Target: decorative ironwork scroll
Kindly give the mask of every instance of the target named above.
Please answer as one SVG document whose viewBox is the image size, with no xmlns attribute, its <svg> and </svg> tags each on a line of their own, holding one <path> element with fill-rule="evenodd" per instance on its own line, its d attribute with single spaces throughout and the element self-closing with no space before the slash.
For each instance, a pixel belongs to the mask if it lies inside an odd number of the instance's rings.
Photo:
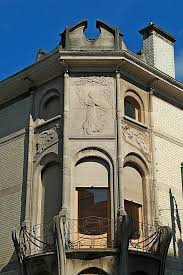
<svg viewBox="0 0 183 275">
<path fill-rule="evenodd" d="M 46 252 L 51 251 L 55 251 L 56 247 L 55 242 L 55 235 L 53 229 L 53 224 L 51 223 L 49 224 L 41 224 L 32 226 L 28 228 L 25 226 L 21 226 L 19 230 L 19 234 L 17 234 L 18 238 L 16 238 L 16 244 L 18 244 L 19 256 L 22 260 L 27 256 Z"/>
</svg>

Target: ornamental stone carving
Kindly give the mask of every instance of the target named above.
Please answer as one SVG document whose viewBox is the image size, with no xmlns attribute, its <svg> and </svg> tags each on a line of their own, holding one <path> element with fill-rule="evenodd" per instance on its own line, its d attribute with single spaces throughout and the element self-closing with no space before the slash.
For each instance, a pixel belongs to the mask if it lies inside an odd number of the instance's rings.
<svg viewBox="0 0 183 275">
<path fill-rule="evenodd" d="M 35 143 L 35 147 L 34 162 L 42 152 L 49 147 L 57 142 L 58 142 L 59 137 L 58 135 L 59 123 L 57 123 L 55 124 L 50 126 L 49 124 L 49 129 L 41 128 L 36 134 Z M 46 127 L 48 128 L 48 126 Z"/>
<path fill-rule="evenodd" d="M 99 76 L 91 76 L 87 77 L 81 77 L 72 79 L 71 92 L 71 124 L 74 119 L 74 123 L 71 128 L 72 134 L 88 136 L 105 135 L 113 134 L 114 123 L 113 119 L 113 105 L 114 89 L 114 85 L 112 77 Z"/>
<path fill-rule="evenodd" d="M 149 138 L 148 133 L 143 131 L 143 132 L 137 129 L 130 126 L 130 124 L 123 122 L 122 123 L 122 133 L 123 137 L 126 141 L 127 142 L 138 149 L 139 150 L 140 150 L 147 159 L 149 162 L 151 159 L 149 151 Z"/>
</svg>

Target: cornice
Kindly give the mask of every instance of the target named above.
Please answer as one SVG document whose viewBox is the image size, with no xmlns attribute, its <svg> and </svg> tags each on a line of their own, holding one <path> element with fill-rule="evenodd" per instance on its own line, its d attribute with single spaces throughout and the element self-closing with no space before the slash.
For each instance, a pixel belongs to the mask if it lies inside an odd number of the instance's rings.
<svg viewBox="0 0 183 275">
<path fill-rule="evenodd" d="M 116 68 L 120 69 L 122 75 L 124 73 L 133 76 L 147 88 L 152 88 L 156 91 L 159 91 L 167 96 L 172 95 L 177 100 L 183 103 L 183 84 L 152 66 L 148 64 L 138 56 L 128 51 L 123 50 L 117 51 L 118 50 L 112 51 L 73 51 L 57 50 L 57 51 L 45 57 L 45 58 L 12 76 L 0 82 L 0 102 L 4 102 L 37 87 L 46 81 L 55 77 L 62 73 L 69 68 L 69 72 L 80 70 L 80 72 L 88 71 L 89 72 L 100 71 L 104 70 L 114 72 Z"/>
</svg>

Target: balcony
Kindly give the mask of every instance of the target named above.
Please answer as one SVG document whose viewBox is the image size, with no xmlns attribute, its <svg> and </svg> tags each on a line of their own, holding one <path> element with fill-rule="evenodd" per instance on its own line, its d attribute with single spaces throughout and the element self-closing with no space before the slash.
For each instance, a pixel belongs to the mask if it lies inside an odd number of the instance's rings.
<svg viewBox="0 0 183 275">
<path fill-rule="evenodd" d="M 67 219 L 65 223 L 65 240 L 66 248 L 67 250 L 74 249 L 80 250 L 81 249 L 100 249 L 113 248 L 115 245 L 114 241 L 112 238 L 112 231 L 114 231 L 117 227 L 117 225 L 115 221 L 110 219 L 100 217 L 90 216 L 91 217 L 86 217 L 78 219 Z"/>
<path fill-rule="evenodd" d="M 157 268 L 164 269 L 165 261 L 171 237 L 171 230 L 167 227 L 157 226 L 136 222 L 132 222 L 127 216 L 123 216 L 114 220 L 101 217 L 90 216 L 79 219 L 69 219 L 64 216 L 56 216 L 51 224 L 43 224 L 31 226 L 21 226 L 18 230 L 14 231 L 12 235 L 18 258 L 20 263 L 26 265 L 26 270 L 31 270 L 31 266 L 39 263 L 45 267 L 49 257 L 50 266 L 60 266 L 64 269 L 68 258 L 73 259 L 91 259 L 109 256 L 113 256 L 123 262 L 123 259 L 127 259 L 129 254 L 129 270 L 133 269 L 137 264 L 143 266 L 144 262 L 149 263 L 153 260 Z M 28 271 L 27 274 L 32 274 Z"/>
<path fill-rule="evenodd" d="M 53 223 L 49 223 L 47 224 L 40 224 L 32 226 L 27 227 L 29 226 L 22 225 L 18 230 L 14 230 L 12 234 L 13 241 L 20 261 L 22 262 L 26 257 L 29 257 L 37 255 L 41 255 L 50 253 L 54 253 L 56 249 L 55 236 L 53 225 Z"/>
<path fill-rule="evenodd" d="M 152 254 L 156 254 L 158 248 L 160 244 L 161 239 L 161 235 L 163 232 L 163 227 L 156 225 L 147 224 L 139 222 L 133 222 L 132 225 L 133 231 L 132 235 L 129 240 L 129 244 L 128 249 L 134 251 L 147 253 Z"/>
<path fill-rule="evenodd" d="M 123 240 L 123 236 L 120 235 L 120 219 L 113 220 L 105 218 L 92 216 L 79 219 L 66 219 L 64 227 L 65 229 L 65 246 L 66 250 L 100 249 L 111 249 L 118 248 Z M 153 225 L 146 224 L 138 222 L 132 222 L 131 225 L 132 229 L 132 233 L 129 241 L 128 250 L 147 253 L 152 254 L 156 254 L 161 240 L 161 235 L 163 231 L 162 227 Z"/>
</svg>

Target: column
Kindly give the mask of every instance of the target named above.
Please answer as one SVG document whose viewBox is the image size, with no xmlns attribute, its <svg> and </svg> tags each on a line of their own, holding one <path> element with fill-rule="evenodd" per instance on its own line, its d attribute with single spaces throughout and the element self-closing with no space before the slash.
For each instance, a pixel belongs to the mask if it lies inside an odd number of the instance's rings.
<svg viewBox="0 0 183 275">
<path fill-rule="evenodd" d="M 63 133 L 63 180 L 62 199 L 62 207 L 60 215 L 67 216 L 68 212 L 69 199 L 70 183 L 70 166 L 69 147 L 69 97 L 70 83 L 70 79 L 69 75 L 68 70 L 64 73 L 64 119 L 63 124 L 64 122 Z"/>
<path fill-rule="evenodd" d="M 125 214 L 124 204 L 123 187 L 123 177 L 122 179 L 123 173 L 123 167 L 122 142 L 122 131 L 121 127 L 122 113 L 122 108 L 123 108 L 121 100 L 120 81 L 120 77 L 121 75 L 119 71 L 116 71 L 116 105 L 117 111 L 116 109 L 117 121 L 117 161 L 118 177 L 118 181 L 119 199 L 119 206 L 118 215 L 120 215 L 121 216 Z"/>
</svg>

